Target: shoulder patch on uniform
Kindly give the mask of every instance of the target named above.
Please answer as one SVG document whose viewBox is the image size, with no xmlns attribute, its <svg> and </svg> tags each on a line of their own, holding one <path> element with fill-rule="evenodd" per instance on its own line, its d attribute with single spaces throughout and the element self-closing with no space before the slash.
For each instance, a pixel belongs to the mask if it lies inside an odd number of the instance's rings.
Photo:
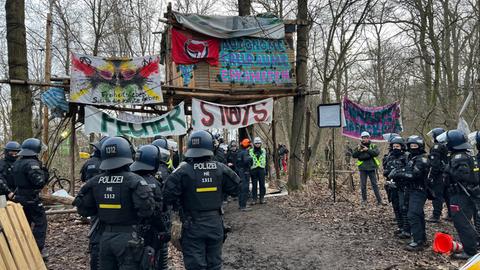
<svg viewBox="0 0 480 270">
<path fill-rule="evenodd" d="M 97 167 L 93 164 L 87 166 L 88 169 L 93 169 Z"/>
<path fill-rule="evenodd" d="M 454 159 L 461 159 L 462 157 L 462 155 L 460 154 L 456 154 L 454 157 Z"/>
<path fill-rule="evenodd" d="M 31 168 L 33 170 L 39 170 L 40 168 L 40 166 L 36 165 L 32 165 Z"/>
<path fill-rule="evenodd" d="M 427 163 L 428 161 L 429 160 L 425 157 L 424 157 L 420 160 L 424 163 Z"/>
<path fill-rule="evenodd" d="M 148 184 L 145 180 L 141 180 L 140 183 L 142 186 L 148 186 Z"/>
<path fill-rule="evenodd" d="M 438 149 L 440 147 L 438 145 L 434 145 L 433 149 Z"/>
</svg>

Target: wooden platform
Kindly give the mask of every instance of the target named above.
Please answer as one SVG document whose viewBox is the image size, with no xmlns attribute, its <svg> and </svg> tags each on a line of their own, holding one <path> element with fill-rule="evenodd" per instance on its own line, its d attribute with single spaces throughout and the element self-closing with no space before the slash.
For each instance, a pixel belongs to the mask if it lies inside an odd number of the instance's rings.
<svg viewBox="0 0 480 270">
<path fill-rule="evenodd" d="M 29 224 L 24 214 L 22 206 L 20 204 L 8 202 L 6 208 L 0 208 L 0 224 L 1 228 L 0 235 L 0 269 L 13 270 L 47 270 L 33 235 Z"/>
</svg>

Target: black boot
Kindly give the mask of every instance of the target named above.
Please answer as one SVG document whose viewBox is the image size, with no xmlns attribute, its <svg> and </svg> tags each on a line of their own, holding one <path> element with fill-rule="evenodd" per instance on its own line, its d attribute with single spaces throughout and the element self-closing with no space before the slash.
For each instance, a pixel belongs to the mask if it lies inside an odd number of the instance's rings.
<svg viewBox="0 0 480 270">
<path fill-rule="evenodd" d="M 424 242 L 417 242 L 413 241 L 408 245 L 406 246 L 405 250 L 413 252 L 417 252 L 422 250 L 426 247 L 425 246 Z"/>
</svg>

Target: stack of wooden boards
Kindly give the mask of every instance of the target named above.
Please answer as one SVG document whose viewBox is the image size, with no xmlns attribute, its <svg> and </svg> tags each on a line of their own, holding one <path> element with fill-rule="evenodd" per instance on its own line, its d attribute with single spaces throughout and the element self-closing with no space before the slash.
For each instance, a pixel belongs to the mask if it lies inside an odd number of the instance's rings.
<svg viewBox="0 0 480 270">
<path fill-rule="evenodd" d="M 25 216 L 22 206 L 16 203 L 8 202 L 6 207 L 0 209 L 0 225 L 1 229 L 0 234 L 0 269 L 13 270 L 47 270 L 33 235 L 29 224 Z"/>
</svg>

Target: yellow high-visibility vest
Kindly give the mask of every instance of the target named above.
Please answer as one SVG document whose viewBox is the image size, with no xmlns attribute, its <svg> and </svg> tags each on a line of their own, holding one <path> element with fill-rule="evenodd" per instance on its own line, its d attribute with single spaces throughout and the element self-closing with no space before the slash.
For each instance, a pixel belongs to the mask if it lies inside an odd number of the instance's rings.
<svg viewBox="0 0 480 270">
<path fill-rule="evenodd" d="M 377 157 L 373 157 L 375 163 L 377 167 L 379 167 L 381 163 L 379 159 Z M 359 160 L 356 162 L 357 166 L 361 166 L 363 163 L 364 162 Z M 370 144 L 369 148 L 372 149 L 373 149 L 373 145 L 375 144 Z"/>
<path fill-rule="evenodd" d="M 261 168 L 265 168 L 266 166 L 266 150 L 262 148 L 260 158 L 257 158 L 256 153 L 255 155 L 254 151 L 252 147 L 249 151 L 249 154 L 252 158 L 253 163 L 251 167 L 251 169 L 254 169 L 259 167 Z"/>
</svg>

